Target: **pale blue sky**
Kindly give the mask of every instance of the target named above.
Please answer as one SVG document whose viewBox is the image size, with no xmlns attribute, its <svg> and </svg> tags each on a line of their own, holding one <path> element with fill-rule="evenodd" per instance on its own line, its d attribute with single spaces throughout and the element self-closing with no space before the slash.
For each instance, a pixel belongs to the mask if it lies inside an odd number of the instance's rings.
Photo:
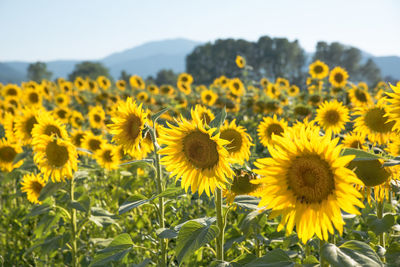
<svg viewBox="0 0 400 267">
<path fill-rule="evenodd" d="M 0 0 L 0 61 L 11 60 L 29 60 L 27 61 L 66 59 L 99 59 L 111 53 L 123 50 L 150 41 L 181 37 L 199 41 L 210 41 L 220 38 L 243 38 L 249 40 L 256 40 L 263 35 L 275 37 L 286 37 L 291 40 L 298 39 L 303 48 L 313 52 L 317 40 L 336 41 L 355 46 L 375 55 L 400 55 L 400 1 L 392 0 L 333 0 L 329 1 L 317 0 L 277 0 L 273 1 L 261 0 L 212 0 L 190 1 L 179 0 L 137 1 L 109 0 Z"/>
</svg>

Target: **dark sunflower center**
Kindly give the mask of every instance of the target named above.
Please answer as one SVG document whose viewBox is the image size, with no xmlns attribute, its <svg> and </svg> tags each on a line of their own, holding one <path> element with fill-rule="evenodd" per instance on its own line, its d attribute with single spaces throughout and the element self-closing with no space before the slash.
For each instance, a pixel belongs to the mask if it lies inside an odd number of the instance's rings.
<svg viewBox="0 0 400 267">
<path fill-rule="evenodd" d="M 78 133 L 80 134 L 76 134 L 73 139 L 73 141 L 75 146 L 80 147 L 82 143 L 83 137 L 84 139 L 84 134 Z"/>
<path fill-rule="evenodd" d="M 133 140 L 135 140 L 139 135 L 141 131 L 142 122 L 140 118 L 137 116 L 133 114 L 128 119 L 126 125 L 126 130 L 128 134 L 129 137 Z"/>
<path fill-rule="evenodd" d="M 36 92 L 34 93 L 29 94 L 29 101 L 32 103 L 38 103 L 39 101 L 39 97 L 37 93 Z"/>
<path fill-rule="evenodd" d="M 340 118 L 340 114 L 335 110 L 327 110 L 329 111 L 325 112 L 324 117 L 325 122 L 331 125 L 337 124 L 339 122 Z"/>
<path fill-rule="evenodd" d="M 103 152 L 102 157 L 105 162 L 113 162 L 112 155 L 110 150 L 107 150 Z"/>
<path fill-rule="evenodd" d="M 250 180 L 252 180 L 250 175 L 235 175 L 233 181 L 231 188 L 231 191 L 236 194 L 239 195 L 243 195 L 251 193 L 255 191 L 259 186 L 260 185 L 250 183 Z"/>
<path fill-rule="evenodd" d="M 233 83 L 233 87 L 235 90 L 239 90 L 240 88 L 240 87 L 239 83 L 235 83 L 237 82 Z"/>
<path fill-rule="evenodd" d="M 13 148 L 9 146 L 5 146 L 0 148 L 0 161 L 9 163 L 13 162 L 15 157 L 17 154 L 17 153 L 14 148 Z"/>
<path fill-rule="evenodd" d="M 301 155 L 292 160 L 292 162 L 286 174 L 288 189 L 294 192 L 294 194 L 299 202 L 314 203 L 320 202 L 325 199 L 331 194 L 335 187 L 334 180 L 334 176 L 330 168 L 328 163 L 317 155 Z"/>
<path fill-rule="evenodd" d="M 187 82 L 188 80 L 189 79 L 185 76 L 184 75 L 181 79 L 182 82 Z"/>
<path fill-rule="evenodd" d="M 12 99 L 9 101 L 10 104 L 16 107 L 18 107 L 18 102 L 16 100 Z"/>
<path fill-rule="evenodd" d="M 360 149 L 362 147 L 362 143 L 358 140 L 354 140 L 350 145 L 351 149 L 352 148 Z"/>
<path fill-rule="evenodd" d="M 96 139 L 90 139 L 88 143 L 88 145 L 91 151 L 93 151 L 93 152 L 98 150 L 99 148 L 100 150 L 101 145 L 101 141 Z"/>
<path fill-rule="evenodd" d="M 295 106 L 294 112 L 298 115 L 302 116 L 306 116 L 310 115 L 312 111 L 307 107 L 305 106 L 297 106 L 296 108 Z"/>
<path fill-rule="evenodd" d="M 207 94 L 205 97 L 206 101 L 211 101 L 212 97 L 210 94 Z"/>
<path fill-rule="evenodd" d="M 13 89 L 15 88 L 10 88 L 9 90 L 8 88 L 6 95 L 12 96 L 16 96 L 17 94 L 17 90 Z"/>
<path fill-rule="evenodd" d="M 36 195 L 40 195 L 40 193 L 43 187 L 42 184 L 36 181 L 34 181 L 31 184 L 31 188 L 32 190 Z"/>
<path fill-rule="evenodd" d="M 366 93 L 359 89 L 355 90 L 355 96 L 359 101 L 365 103 L 363 102 L 367 102 L 367 98 Z"/>
<path fill-rule="evenodd" d="M 343 74 L 341 73 L 336 73 L 334 77 L 334 80 L 338 83 L 342 83 L 344 79 Z"/>
<path fill-rule="evenodd" d="M 267 127 L 266 132 L 265 132 L 268 138 L 270 139 L 272 135 L 273 134 L 281 136 L 284 131 L 283 127 L 280 124 L 276 123 L 272 123 Z"/>
<path fill-rule="evenodd" d="M 310 101 L 313 103 L 319 103 L 321 101 L 321 97 L 318 95 L 313 95 L 310 97 Z"/>
<path fill-rule="evenodd" d="M 35 116 L 33 116 L 29 118 L 25 123 L 25 132 L 30 136 L 31 136 L 31 132 L 35 124 L 37 124 L 37 120 L 36 120 Z"/>
<path fill-rule="evenodd" d="M 61 133 L 59 127 L 58 127 L 54 125 L 46 125 L 45 129 L 44 130 L 44 134 L 50 136 L 53 134 L 55 134 L 59 137 L 61 137 Z"/>
<path fill-rule="evenodd" d="M 320 65 L 316 65 L 314 68 L 314 72 L 317 74 L 319 74 L 323 72 L 323 67 Z"/>
<path fill-rule="evenodd" d="M 68 113 L 64 110 L 58 110 L 57 113 L 58 117 L 62 119 L 65 119 L 67 114 Z"/>
<path fill-rule="evenodd" d="M 57 144 L 57 141 L 51 141 L 46 147 L 46 154 L 48 161 L 49 165 L 56 168 L 64 166 L 68 161 L 69 157 L 69 153 L 68 152 L 67 147 Z"/>
<path fill-rule="evenodd" d="M 395 123 L 395 121 L 387 122 L 388 118 L 384 116 L 385 114 L 385 110 L 381 108 L 377 107 L 375 108 L 369 109 L 365 115 L 364 120 L 364 121 L 367 127 L 371 130 L 375 132 L 383 133 L 387 133 L 391 131 Z"/>
<path fill-rule="evenodd" d="M 95 122 L 99 123 L 101 121 L 101 117 L 97 114 L 96 113 L 93 117 Z"/>
<path fill-rule="evenodd" d="M 213 168 L 217 163 L 218 165 L 219 156 L 216 143 L 212 140 L 210 138 L 208 134 L 198 131 L 190 133 L 184 137 L 183 142 L 183 151 L 188 161 L 196 167 L 196 168 L 205 169 Z"/>
<path fill-rule="evenodd" d="M 56 100 L 58 104 L 62 104 L 64 102 L 64 98 L 62 97 L 58 97 L 57 100 Z"/>
<path fill-rule="evenodd" d="M 242 142 L 243 142 L 241 134 L 237 131 L 233 129 L 226 129 L 228 130 L 221 131 L 220 137 L 223 139 L 230 141 L 230 144 L 227 145 L 227 150 L 230 152 L 236 152 L 240 150 L 242 146 Z"/>
</svg>

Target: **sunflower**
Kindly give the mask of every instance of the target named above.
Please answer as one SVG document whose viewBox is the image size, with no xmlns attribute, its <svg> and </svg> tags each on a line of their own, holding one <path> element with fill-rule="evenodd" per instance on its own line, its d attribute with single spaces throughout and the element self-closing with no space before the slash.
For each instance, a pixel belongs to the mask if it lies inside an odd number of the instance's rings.
<svg viewBox="0 0 400 267">
<path fill-rule="evenodd" d="M 60 83 L 60 86 L 62 93 L 67 94 L 72 94 L 73 90 L 73 86 L 72 82 L 66 81 L 64 81 Z"/>
<path fill-rule="evenodd" d="M 385 107 L 387 107 L 387 111 L 388 121 L 393 122 L 395 122 L 394 127 L 393 125 L 394 130 L 400 130 L 400 85 L 396 86 L 390 85 L 393 91 L 393 93 L 386 93 L 388 96 L 387 101 L 389 104 Z"/>
<path fill-rule="evenodd" d="M 132 75 L 129 80 L 130 86 L 134 89 L 145 89 L 145 84 L 143 80 L 140 76 L 136 75 Z"/>
<path fill-rule="evenodd" d="M 276 80 L 275 85 L 281 90 L 287 90 L 285 89 L 289 88 L 290 84 L 288 80 L 284 78 L 280 77 L 279 76 Z"/>
<path fill-rule="evenodd" d="M 311 94 L 313 95 L 309 95 L 308 102 L 311 105 L 315 107 L 319 106 L 321 103 L 323 99 L 321 95 L 317 94 Z"/>
<path fill-rule="evenodd" d="M 54 116 L 59 119 L 64 123 L 68 123 L 70 115 L 70 110 L 68 108 L 64 107 L 57 107 L 52 110 L 53 117 Z"/>
<path fill-rule="evenodd" d="M 12 144 L 10 140 L 5 140 L 7 139 L 4 138 L 0 139 L 0 170 L 6 172 L 10 172 L 14 169 L 17 168 L 22 165 L 23 161 L 23 160 L 17 161 L 19 162 L 14 162 L 16 158 L 16 156 L 20 153 L 22 153 L 22 149 L 21 146 L 16 143 Z"/>
<path fill-rule="evenodd" d="M 309 65 L 309 74 L 310 74 L 312 78 L 319 79 L 323 79 L 328 76 L 329 71 L 329 67 L 323 62 L 319 60 L 316 60 L 316 61 Z"/>
<path fill-rule="evenodd" d="M 147 86 L 147 91 L 154 95 L 154 94 L 158 94 L 159 93 L 159 89 L 157 85 L 151 84 Z"/>
<path fill-rule="evenodd" d="M 105 140 L 101 137 L 103 136 L 94 135 L 91 131 L 87 131 L 86 130 L 85 135 L 81 141 L 82 147 L 92 152 L 93 153 L 95 153 L 102 148 L 102 147 L 105 143 Z"/>
<path fill-rule="evenodd" d="M 89 108 L 89 112 L 88 115 L 91 128 L 100 129 L 104 126 L 105 114 L 105 113 L 102 107 L 100 106 L 92 106 Z"/>
<path fill-rule="evenodd" d="M 125 103 L 124 102 L 119 105 L 117 111 L 111 119 L 113 123 L 109 125 L 110 129 L 110 133 L 115 136 L 113 136 L 113 140 L 122 145 L 127 153 L 134 154 L 135 152 L 140 150 L 140 143 L 142 139 L 142 132 L 148 119 L 148 112 L 142 109 L 142 103 L 138 107 L 129 96 Z"/>
<path fill-rule="evenodd" d="M 143 91 L 139 92 L 136 96 L 136 99 L 141 102 L 145 102 L 149 97 L 147 93 Z"/>
<path fill-rule="evenodd" d="M 75 78 L 74 84 L 77 89 L 78 87 L 78 90 L 82 91 L 86 89 L 87 85 L 87 83 L 83 78 L 78 76 L 78 77 Z"/>
<path fill-rule="evenodd" d="M 25 103 L 25 105 L 33 107 L 41 107 L 42 105 L 42 96 L 41 91 L 36 89 L 28 88 L 29 89 L 25 89 L 23 93 L 23 103 Z"/>
<path fill-rule="evenodd" d="M 179 90 L 180 91 L 186 95 L 189 95 L 191 92 L 191 85 L 188 83 L 186 83 L 179 81 L 178 80 L 177 87 Z"/>
<path fill-rule="evenodd" d="M 85 121 L 84 117 L 83 117 L 82 113 L 76 110 L 73 110 L 71 113 L 70 117 L 69 119 L 71 124 L 73 128 L 80 129 Z"/>
<path fill-rule="evenodd" d="M 351 132 L 347 134 L 342 142 L 342 143 L 344 147 L 359 149 L 364 150 L 368 150 L 368 148 L 365 144 L 365 135 L 358 132 Z"/>
<path fill-rule="evenodd" d="M 100 148 L 102 149 L 97 150 L 95 154 L 95 158 L 99 165 L 103 168 L 110 170 L 118 169 L 120 162 L 120 157 L 118 149 L 119 148 L 115 146 L 110 144 L 102 144 L 104 145 Z"/>
<path fill-rule="evenodd" d="M 160 93 L 163 95 L 173 95 L 174 93 L 174 88 L 170 85 L 161 85 L 160 89 Z"/>
<path fill-rule="evenodd" d="M 214 104 L 218 98 L 218 95 L 211 90 L 206 89 L 201 92 L 201 100 L 203 104 L 210 106 L 214 105 Z"/>
<path fill-rule="evenodd" d="M 333 87 L 343 87 L 347 84 L 347 80 L 349 76 L 346 70 L 340 67 L 335 67 L 330 73 L 329 77 L 329 81 Z"/>
<path fill-rule="evenodd" d="M 3 126 L 5 132 L 5 136 L 9 142 L 10 141 L 16 143 L 17 140 L 15 134 L 15 126 L 16 116 L 12 115 L 12 114 L 7 112 L 4 116 L 4 118 L 1 123 Z"/>
<path fill-rule="evenodd" d="M 116 86 L 119 90 L 124 91 L 126 88 L 126 81 L 122 80 L 118 80 L 116 83 Z"/>
<path fill-rule="evenodd" d="M 270 117 L 264 117 L 262 122 L 259 125 L 257 129 L 258 134 L 261 144 L 265 145 L 266 146 L 272 142 L 272 136 L 275 135 L 282 135 L 287 128 L 288 128 L 287 123 L 284 119 L 278 120 L 276 115 L 275 114 L 272 118 Z"/>
<path fill-rule="evenodd" d="M 58 94 L 54 97 L 54 100 L 57 106 L 62 107 L 68 107 L 68 106 L 70 102 L 70 96 L 66 94 L 62 93 Z"/>
<path fill-rule="evenodd" d="M 369 140 L 373 143 L 377 143 L 381 145 L 386 144 L 394 135 L 394 129 L 395 121 L 390 121 L 386 116 L 387 108 L 382 102 L 378 102 L 376 105 L 368 107 L 361 107 L 355 110 L 354 115 L 358 116 L 355 120 L 354 127 L 354 131 L 367 136 Z"/>
<path fill-rule="evenodd" d="M 182 73 L 178 76 L 177 83 L 182 83 L 190 85 L 193 83 L 193 79 L 192 75 L 191 75 L 187 73 Z"/>
<path fill-rule="evenodd" d="M 276 84 L 270 83 L 267 87 L 265 91 L 267 95 L 268 96 L 273 99 L 277 99 L 281 93 L 281 87 L 277 86 Z"/>
<path fill-rule="evenodd" d="M 46 184 L 44 178 L 43 180 L 42 174 L 38 173 L 40 174 L 27 174 L 23 176 L 21 183 L 22 187 L 21 186 L 21 191 L 27 193 L 27 200 L 34 204 L 41 204 L 42 202 L 38 200 L 38 199 L 40 195 L 41 191 L 45 185 Z"/>
<path fill-rule="evenodd" d="M 88 80 L 88 87 L 89 91 L 93 93 L 97 93 L 98 89 L 98 85 L 97 85 L 96 81 L 90 80 Z"/>
<path fill-rule="evenodd" d="M 300 91 L 299 87 L 295 85 L 291 85 L 293 86 L 290 86 L 289 90 L 287 91 L 289 96 L 294 97 L 298 95 Z"/>
<path fill-rule="evenodd" d="M 352 104 L 357 107 L 368 106 L 373 105 L 373 102 L 371 97 L 368 91 L 363 90 L 356 87 L 353 87 L 353 88 L 349 90 L 349 97 Z"/>
<path fill-rule="evenodd" d="M 348 108 L 344 106 L 341 102 L 335 100 L 330 102 L 326 101 L 322 104 L 321 104 L 317 110 L 316 120 L 321 127 L 327 132 L 333 132 L 334 134 L 338 134 L 344 129 L 345 125 L 349 120 L 349 112 Z"/>
<path fill-rule="evenodd" d="M 37 118 L 37 122 L 33 128 L 32 131 L 32 135 L 33 139 L 32 144 L 35 145 L 39 140 L 40 142 L 40 137 L 43 135 L 52 136 L 53 134 L 58 137 L 62 139 L 66 139 L 68 138 L 68 134 L 66 129 L 64 125 L 63 125 L 61 121 L 55 118 L 48 112 L 40 112 L 36 118 Z"/>
<path fill-rule="evenodd" d="M 23 110 L 21 115 L 16 118 L 15 125 L 15 136 L 23 145 L 27 145 L 31 143 L 32 137 L 32 131 L 34 127 L 37 122 L 37 117 L 39 110 L 31 109 L 32 108 L 27 108 Z"/>
<path fill-rule="evenodd" d="M 65 177 L 72 178 L 73 173 L 72 172 L 77 170 L 77 153 L 76 149 L 69 139 L 64 140 L 57 137 L 53 134 L 52 136 L 44 135 L 37 138 L 40 138 L 33 147 L 34 155 L 34 161 L 46 179 L 51 178 L 53 182 L 65 181 Z"/>
<path fill-rule="evenodd" d="M 86 132 L 81 130 L 73 130 L 70 136 L 72 144 L 76 147 L 79 148 L 83 147 L 83 142 L 86 135 Z"/>
<path fill-rule="evenodd" d="M 210 109 L 207 108 L 201 105 L 196 105 L 194 109 L 195 110 L 191 110 L 192 119 L 196 119 L 199 118 L 203 123 L 208 124 L 213 120 L 214 120 L 215 116 Z"/>
<path fill-rule="evenodd" d="M 237 126 L 234 119 L 230 124 L 226 120 L 224 124 L 220 129 L 220 138 L 221 138 L 230 142 L 226 147 L 229 153 L 230 160 L 234 163 L 243 164 L 244 162 L 249 160 L 250 152 L 250 146 L 252 146 L 252 139 L 246 131 L 246 129 L 241 126 Z"/>
<path fill-rule="evenodd" d="M 387 149 L 390 154 L 395 157 L 400 156 L 400 137 L 397 137 L 393 139 L 391 143 L 389 143 Z"/>
<path fill-rule="evenodd" d="M 230 188 L 223 191 L 223 196 L 226 197 L 226 202 L 230 204 L 234 201 L 235 197 L 239 195 L 248 195 L 258 197 L 262 191 L 262 185 L 258 184 L 251 183 L 251 181 L 259 178 L 256 174 L 252 172 L 245 169 L 238 169 L 234 168 L 234 174 L 232 183 L 230 186 Z"/>
<path fill-rule="evenodd" d="M 229 88 L 232 94 L 236 95 L 237 96 L 242 96 L 244 94 L 245 90 L 244 86 L 242 82 L 239 78 L 234 78 L 230 80 L 229 84 Z"/>
<path fill-rule="evenodd" d="M 107 77 L 103 76 L 99 76 L 97 79 L 97 83 L 99 87 L 105 90 L 106 90 L 111 86 L 111 82 L 110 81 Z"/>
<path fill-rule="evenodd" d="M 177 120 L 178 126 L 174 126 L 168 123 L 169 129 L 165 128 L 159 138 L 160 144 L 165 145 L 159 152 L 163 157 L 160 162 L 166 166 L 166 170 L 170 172 L 170 177 L 176 176 L 176 180 L 181 179 L 181 185 L 187 191 L 190 186 L 192 194 L 199 190 L 199 196 L 205 191 L 208 196 L 214 192 L 217 187 L 224 190 L 227 182 L 227 178 L 231 178 L 233 174 L 228 162 L 229 154 L 223 145 L 228 145 L 230 142 L 220 138 L 220 133 L 212 134 L 218 129 L 214 128 L 206 130 L 201 121 L 195 121 L 189 122 L 181 116 L 180 120 Z"/>
<path fill-rule="evenodd" d="M 21 88 L 14 84 L 8 84 L 4 86 L 1 91 L 4 98 L 8 97 L 9 96 L 13 96 L 19 98 L 21 94 Z"/>
<path fill-rule="evenodd" d="M 260 84 L 262 88 L 266 88 L 270 82 L 267 78 L 263 77 L 262 79 L 261 77 Z"/>
<path fill-rule="evenodd" d="M 355 156 L 340 156 L 342 145 L 337 145 L 339 138 L 332 140 L 329 135 L 320 136 L 318 127 L 308 127 L 304 125 L 296 130 L 290 128 L 280 136 L 275 134 L 272 139 L 276 145 L 268 145 L 268 149 L 272 157 L 259 159 L 255 162 L 257 169 L 253 171 L 263 177 L 252 181 L 253 183 L 263 185 L 259 207 L 272 209 L 271 218 L 282 214 L 282 219 L 276 231 L 281 231 L 286 224 L 286 235 L 291 234 L 295 225 L 297 234 L 304 244 L 316 234 L 320 239 L 328 240 L 328 232 L 334 234 L 335 227 L 341 235 L 343 230 L 344 221 L 340 210 L 353 214 L 360 214 L 356 206 L 363 208 L 363 203 L 359 200 L 362 196 L 354 186 L 363 184 L 352 171 L 345 167 Z"/>
<path fill-rule="evenodd" d="M 237 55 L 235 61 L 237 66 L 242 69 L 243 68 L 246 66 L 246 62 L 245 58 L 239 55 Z"/>
</svg>

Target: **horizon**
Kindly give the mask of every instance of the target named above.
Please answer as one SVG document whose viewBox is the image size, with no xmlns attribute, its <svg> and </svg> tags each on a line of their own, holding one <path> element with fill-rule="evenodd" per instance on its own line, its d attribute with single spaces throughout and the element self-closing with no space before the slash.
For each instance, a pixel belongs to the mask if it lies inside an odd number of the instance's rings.
<svg viewBox="0 0 400 267">
<path fill-rule="evenodd" d="M 144 3 L 116 1 L 111 4 L 107 1 L 83 1 L 74 0 L 66 2 L 45 0 L 31 1 L 19 1 L 3 0 L 0 4 L 0 24 L 9 26 L 2 30 L 4 38 L 0 44 L 0 61 L 21 61 L 25 62 L 71 60 L 99 60 L 113 53 L 121 52 L 150 42 L 181 38 L 204 43 L 229 38 L 255 41 L 260 37 L 266 35 L 274 38 L 279 37 L 286 38 L 291 41 L 298 40 L 302 48 L 308 53 L 314 52 L 317 41 L 336 42 L 355 47 L 374 56 L 400 56 L 400 36 L 396 34 L 400 25 L 400 21 L 397 16 L 400 10 L 400 2 L 391 0 L 381 1 L 338 1 L 331 7 L 320 1 L 313 0 L 299 3 L 295 1 L 267 2 L 255 0 L 249 5 L 237 0 L 229 1 L 229 9 L 226 8 L 228 1 L 215 3 L 211 1 L 187 3 L 181 1 Z M 215 24 L 215 20 L 225 22 Z M 30 12 L 21 12 L 23 8 Z M 292 8 L 286 9 L 289 4 Z"/>
</svg>

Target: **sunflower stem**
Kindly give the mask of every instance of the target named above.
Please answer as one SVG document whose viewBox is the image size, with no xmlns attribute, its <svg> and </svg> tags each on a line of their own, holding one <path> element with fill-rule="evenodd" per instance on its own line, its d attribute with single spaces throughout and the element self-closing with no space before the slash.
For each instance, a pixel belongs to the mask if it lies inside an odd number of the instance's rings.
<svg viewBox="0 0 400 267">
<path fill-rule="evenodd" d="M 222 190 L 218 188 L 217 187 L 215 196 L 216 195 L 215 199 L 216 201 L 215 206 L 216 204 L 216 210 L 217 224 L 219 229 L 219 233 L 217 236 L 216 240 L 216 244 L 217 260 L 221 262 L 224 261 L 224 230 L 225 226 L 223 218 L 222 209 Z"/>
<path fill-rule="evenodd" d="M 71 213 L 70 211 L 71 217 L 71 247 L 72 261 L 71 266 L 75 267 L 78 266 L 77 250 L 76 231 L 77 233 L 76 216 L 76 209 L 75 209 L 71 207 Z M 71 203 L 74 202 L 74 186 L 75 188 L 74 179 L 73 177 L 70 181 L 70 197 Z"/>
<path fill-rule="evenodd" d="M 382 199 L 382 202 L 377 201 L 377 218 L 382 220 L 383 216 L 384 203 Z M 380 233 L 382 234 L 379 234 L 379 243 L 381 247 L 385 248 L 385 244 L 384 233 Z"/>
<path fill-rule="evenodd" d="M 162 170 L 160 162 L 160 155 L 158 154 L 159 146 L 156 139 L 156 127 L 155 122 L 153 123 L 154 127 L 150 129 L 154 151 L 156 170 L 157 193 L 160 194 L 164 191 L 163 179 L 162 174 Z M 163 267 L 168 265 L 167 264 L 167 244 L 163 238 L 160 238 L 161 256 L 159 260 L 159 265 Z M 164 209 L 164 199 L 163 197 L 159 197 L 159 222 L 160 228 L 165 228 Z"/>
<path fill-rule="evenodd" d="M 319 246 L 319 257 L 320 265 L 321 267 L 325 267 L 329 266 L 324 257 L 323 256 L 322 251 L 323 245 L 327 243 L 325 240 L 320 239 Z"/>
</svg>

